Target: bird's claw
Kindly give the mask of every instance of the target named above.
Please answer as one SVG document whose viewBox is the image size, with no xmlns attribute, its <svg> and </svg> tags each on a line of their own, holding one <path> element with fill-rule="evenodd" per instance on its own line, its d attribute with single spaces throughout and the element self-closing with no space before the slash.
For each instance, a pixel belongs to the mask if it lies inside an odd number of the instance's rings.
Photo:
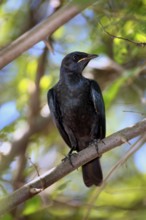
<svg viewBox="0 0 146 220">
<path fill-rule="evenodd" d="M 69 160 L 70 163 L 72 167 L 74 167 L 71 157 L 76 155 L 78 153 L 71 153 L 69 152 L 67 156 L 64 156 L 66 157 L 62 159 L 62 162 L 66 162 L 64 161 Z"/>
<path fill-rule="evenodd" d="M 103 155 L 99 153 L 98 148 L 98 143 L 102 142 L 103 143 L 105 144 L 103 140 L 98 140 L 94 139 L 91 143 L 91 145 L 95 146 L 97 153 L 99 158 Z"/>
</svg>

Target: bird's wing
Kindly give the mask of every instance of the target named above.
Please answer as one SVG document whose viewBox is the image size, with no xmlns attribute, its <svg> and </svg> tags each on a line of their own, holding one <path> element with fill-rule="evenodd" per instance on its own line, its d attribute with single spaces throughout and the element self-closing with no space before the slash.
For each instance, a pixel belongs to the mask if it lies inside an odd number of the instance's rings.
<svg viewBox="0 0 146 220">
<path fill-rule="evenodd" d="M 95 81 L 91 80 L 91 94 L 92 100 L 94 104 L 95 111 L 97 112 L 99 119 L 99 138 L 102 139 L 105 137 L 106 133 L 106 125 L 105 112 L 105 108 L 103 99 L 101 91 L 99 86 Z"/>
<path fill-rule="evenodd" d="M 54 89 L 53 88 L 49 90 L 47 96 L 48 103 L 50 110 L 51 113 L 53 117 L 55 123 L 60 133 L 67 145 L 71 147 L 71 144 L 68 136 L 64 128 L 62 120 L 61 115 L 60 109 L 56 98 Z"/>
</svg>

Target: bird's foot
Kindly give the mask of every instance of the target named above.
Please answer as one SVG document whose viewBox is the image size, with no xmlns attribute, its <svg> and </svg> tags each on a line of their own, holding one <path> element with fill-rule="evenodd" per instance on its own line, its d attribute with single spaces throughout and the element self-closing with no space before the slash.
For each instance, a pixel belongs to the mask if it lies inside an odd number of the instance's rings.
<svg viewBox="0 0 146 220">
<path fill-rule="evenodd" d="M 106 144 L 103 139 L 100 139 L 98 142 L 100 143 L 101 141 L 105 146 Z"/>
<path fill-rule="evenodd" d="M 92 145 L 96 147 L 95 148 L 97 152 L 99 159 L 102 155 L 101 153 L 100 155 L 98 148 L 98 144 L 101 142 L 105 144 L 103 141 L 104 140 L 99 140 L 95 139 L 90 143 L 91 147 Z"/>
<path fill-rule="evenodd" d="M 64 156 L 66 157 L 61 160 L 64 162 L 67 160 L 69 160 L 70 163 L 73 168 L 74 166 L 72 160 L 72 156 L 78 155 L 76 154 L 78 153 L 73 153 L 74 149 L 71 149 L 67 155 L 68 156 Z"/>
</svg>

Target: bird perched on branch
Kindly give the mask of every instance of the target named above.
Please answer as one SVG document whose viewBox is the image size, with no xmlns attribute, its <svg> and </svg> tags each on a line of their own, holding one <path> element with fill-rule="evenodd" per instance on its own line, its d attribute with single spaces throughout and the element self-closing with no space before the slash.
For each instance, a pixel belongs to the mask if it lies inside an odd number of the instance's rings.
<svg viewBox="0 0 146 220">
<path fill-rule="evenodd" d="M 48 101 L 49 107 L 55 123 L 62 137 L 71 150 L 70 149 L 69 156 L 74 151 L 80 151 L 87 147 L 88 147 L 89 143 L 95 140 L 100 140 L 104 138 L 106 130 L 105 119 L 105 110 L 104 103 L 101 91 L 99 86 L 96 81 L 88 79 L 82 76 L 82 72 L 89 62 L 92 59 L 97 57 L 97 55 L 84 53 L 85 52 L 73 52 L 67 55 L 66 55 L 61 64 L 60 73 L 60 78 L 57 84 L 53 88 L 48 91 Z M 87 187 L 94 185 L 99 186 L 102 182 L 103 177 L 100 163 L 99 158 L 95 158 L 95 159 L 82 166 L 83 178 L 84 182 Z"/>
</svg>

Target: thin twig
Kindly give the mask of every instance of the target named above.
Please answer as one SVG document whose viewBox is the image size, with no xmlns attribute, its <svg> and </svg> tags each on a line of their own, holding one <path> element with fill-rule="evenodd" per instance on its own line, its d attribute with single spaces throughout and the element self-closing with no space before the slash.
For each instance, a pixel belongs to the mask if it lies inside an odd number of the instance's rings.
<svg viewBox="0 0 146 220">
<path fill-rule="evenodd" d="M 50 41 L 48 37 L 48 40 L 44 39 L 46 40 L 43 40 L 45 44 L 49 51 L 50 50 L 54 55 L 54 50 L 53 46 L 51 42 L 51 39 Z"/>
<path fill-rule="evenodd" d="M 30 157 L 28 157 L 28 158 L 30 162 L 34 168 L 36 172 L 38 177 L 39 177 L 42 184 L 41 190 L 42 189 L 43 191 L 44 187 L 44 184 L 39 172 L 38 166 L 33 162 L 32 161 Z"/>
<path fill-rule="evenodd" d="M 137 46 L 141 46 L 142 47 L 146 46 L 146 42 L 137 42 L 130 39 L 119 36 L 116 36 L 108 32 L 104 27 L 100 21 L 97 23 L 99 23 L 103 30 L 107 35 L 113 39 L 116 39 L 114 38 L 122 40 L 127 41 L 136 45 Z"/>
<path fill-rule="evenodd" d="M 131 113 L 140 114 L 142 116 L 146 116 L 146 113 L 133 111 L 134 110 L 123 110 L 123 112 L 127 112 Z"/>
</svg>

